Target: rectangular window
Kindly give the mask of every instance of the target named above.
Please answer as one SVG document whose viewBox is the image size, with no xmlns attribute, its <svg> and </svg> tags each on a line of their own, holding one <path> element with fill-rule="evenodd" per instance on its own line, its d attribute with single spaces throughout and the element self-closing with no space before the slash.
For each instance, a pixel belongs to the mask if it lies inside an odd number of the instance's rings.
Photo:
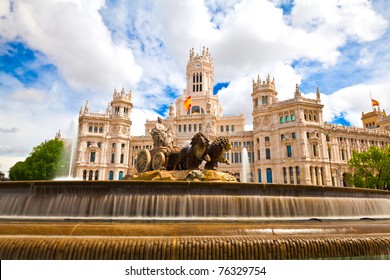
<svg viewBox="0 0 390 280">
<path fill-rule="evenodd" d="M 316 156 L 317 156 L 317 146 L 315 145 L 313 145 L 313 155 Z"/>
<path fill-rule="evenodd" d="M 96 152 L 91 152 L 90 157 L 90 162 L 95 162 L 95 160 Z"/>
<path fill-rule="evenodd" d="M 271 155 L 270 150 L 269 148 L 266 148 L 266 159 L 271 159 Z"/>
<path fill-rule="evenodd" d="M 183 126 L 183 131 L 186 132 L 186 125 Z"/>
<path fill-rule="evenodd" d="M 120 163 L 124 163 L 124 154 L 121 154 L 120 159 Z"/>
<path fill-rule="evenodd" d="M 236 151 L 234 154 L 234 162 L 237 163 L 239 162 L 239 155 Z"/>
<path fill-rule="evenodd" d="M 199 85 L 200 89 L 199 91 L 202 91 L 202 84 Z"/>
<path fill-rule="evenodd" d="M 195 85 L 193 85 L 193 92 L 195 92 Z"/>
<path fill-rule="evenodd" d="M 115 161 L 115 155 L 116 154 L 112 153 L 111 158 L 111 163 L 114 163 Z"/>
<path fill-rule="evenodd" d="M 192 125 L 190 123 L 188 127 L 189 132 L 193 131 L 192 130 Z"/>
<path fill-rule="evenodd" d="M 197 130 L 197 124 L 194 124 L 194 132 L 198 131 Z"/>
<path fill-rule="evenodd" d="M 293 146 L 289 145 L 287 147 L 287 157 L 291 158 L 292 156 L 292 147 Z"/>
<path fill-rule="evenodd" d="M 272 175 L 272 170 L 271 168 L 267 168 L 266 171 L 267 179 L 267 183 L 271 183 L 273 182 Z"/>
<path fill-rule="evenodd" d="M 181 125 L 178 126 L 178 131 L 181 132 Z"/>
<path fill-rule="evenodd" d="M 199 131 L 202 132 L 202 124 L 199 124 Z"/>
<path fill-rule="evenodd" d="M 220 128 L 220 132 L 224 132 L 224 127 L 222 125 Z"/>
<path fill-rule="evenodd" d="M 229 132 L 229 125 L 226 125 L 226 132 Z"/>
<path fill-rule="evenodd" d="M 232 125 L 231 127 L 231 131 L 234 132 L 235 130 L 235 125 Z"/>
</svg>

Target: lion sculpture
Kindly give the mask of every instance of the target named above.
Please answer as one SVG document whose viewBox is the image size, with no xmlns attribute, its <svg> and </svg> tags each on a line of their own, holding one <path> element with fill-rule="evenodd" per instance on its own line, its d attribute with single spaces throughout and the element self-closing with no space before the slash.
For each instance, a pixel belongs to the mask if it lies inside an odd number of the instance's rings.
<svg viewBox="0 0 390 280">
<path fill-rule="evenodd" d="M 182 148 L 179 154 L 176 166 L 175 167 L 176 170 L 185 170 L 198 169 L 203 160 L 207 161 L 211 160 L 207 153 L 209 145 L 209 140 L 205 137 L 203 133 L 199 132 L 191 139 L 190 146 Z"/>
<path fill-rule="evenodd" d="M 205 169 L 214 170 L 216 170 L 218 166 L 218 163 L 225 163 L 230 166 L 230 162 L 228 159 L 224 158 L 224 154 L 230 150 L 231 149 L 231 145 L 228 138 L 227 138 L 223 136 L 218 136 L 208 147 L 207 155 L 210 157 L 210 160 L 206 162 Z"/>
</svg>

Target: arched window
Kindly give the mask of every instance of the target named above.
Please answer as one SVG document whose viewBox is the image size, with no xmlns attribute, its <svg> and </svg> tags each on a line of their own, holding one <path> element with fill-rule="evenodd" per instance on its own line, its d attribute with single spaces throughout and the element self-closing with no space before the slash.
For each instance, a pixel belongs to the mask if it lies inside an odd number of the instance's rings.
<svg viewBox="0 0 390 280">
<path fill-rule="evenodd" d="M 295 115 L 293 113 L 291 116 L 291 121 L 295 121 Z"/>
<path fill-rule="evenodd" d="M 296 139 L 296 133 L 294 131 L 292 134 L 292 139 Z"/>
<path fill-rule="evenodd" d="M 88 141 L 87 143 L 87 147 L 90 147 L 91 145 L 91 141 Z"/>
<path fill-rule="evenodd" d="M 93 130 L 93 126 L 89 126 L 89 132 L 92 132 Z"/>
<path fill-rule="evenodd" d="M 286 119 L 286 123 L 288 123 L 290 121 L 290 117 L 288 116 L 286 116 L 285 119 Z"/>
<path fill-rule="evenodd" d="M 83 180 L 86 180 L 87 178 L 87 170 L 84 170 L 83 173 Z"/>
<path fill-rule="evenodd" d="M 99 176 L 99 172 L 97 169 L 95 172 L 95 176 L 94 180 L 98 180 Z"/>
<path fill-rule="evenodd" d="M 283 167 L 283 179 L 285 184 L 287 184 L 287 171 L 286 167 Z"/>
<path fill-rule="evenodd" d="M 267 178 L 267 183 L 272 183 L 272 170 L 271 168 L 267 168 L 266 170 Z"/>
<path fill-rule="evenodd" d="M 98 131 L 98 127 L 96 125 L 94 128 L 94 133 L 97 133 Z"/>
<path fill-rule="evenodd" d="M 122 180 L 123 176 L 123 171 L 120 171 L 119 174 L 118 179 L 121 180 Z"/>
<path fill-rule="evenodd" d="M 120 163 L 122 163 L 123 165 L 124 161 L 124 154 L 121 154 L 120 157 Z"/>
<path fill-rule="evenodd" d="M 297 184 L 298 184 L 302 183 L 300 181 L 300 170 L 298 166 L 296 166 L 295 170 L 296 168 L 296 178 Z"/>
<path fill-rule="evenodd" d="M 191 109 L 191 114 L 204 114 L 204 112 L 203 108 L 202 108 L 199 106 L 192 106 Z M 187 113 L 188 115 L 190 111 L 188 111 Z"/>
<path fill-rule="evenodd" d="M 258 182 L 261 183 L 262 181 L 261 173 L 261 169 L 259 169 L 257 170 L 258 176 Z"/>
<path fill-rule="evenodd" d="M 294 184 L 294 180 L 293 167 L 290 166 L 289 169 L 290 180 L 290 184 Z"/>
<path fill-rule="evenodd" d="M 93 178 L 93 172 L 91 169 L 89 172 L 89 176 L 88 180 L 92 180 Z"/>
<path fill-rule="evenodd" d="M 101 125 L 99 128 L 99 133 L 103 133 L 103 127 Z"/>
<path fill-rule="evenodd" d="M 280 117 L 280 123 L 284 123 L 284 118 L 282 117 Z"/>
<path fill-rule="evenodd" d="M 114 176 L 114 172 L 112 171 L 110 171 L 109 176 L 109 180 L 113 180 Z"/>
</svg>

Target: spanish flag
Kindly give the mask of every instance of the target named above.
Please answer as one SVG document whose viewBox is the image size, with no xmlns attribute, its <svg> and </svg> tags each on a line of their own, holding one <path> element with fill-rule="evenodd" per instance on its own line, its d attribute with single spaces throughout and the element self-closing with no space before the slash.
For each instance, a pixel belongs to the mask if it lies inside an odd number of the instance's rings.
<svg viewBox="0 0 390 280">
<path fill-rule="evenodd" d="M 371 99 L 372 101 L 372 106 L 380 106 L 380 104 L 377 100 L 373 99 Z"/>
<path fill-rule="evenodd" d="M 191 96 L 188 96 L 184 102 L 184 107 L 187 112 L 191 107 Z"/>
</svg>

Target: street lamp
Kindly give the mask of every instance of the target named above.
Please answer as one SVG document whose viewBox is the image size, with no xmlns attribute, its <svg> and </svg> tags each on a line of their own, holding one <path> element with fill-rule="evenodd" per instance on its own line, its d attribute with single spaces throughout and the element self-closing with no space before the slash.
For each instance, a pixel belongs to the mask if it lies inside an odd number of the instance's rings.
<svg viewBox="0 0 390 280">
<path fill-rule="evenodd" d="M 331 144 L 329 136 L 336 131 L 336 126 L 332 124 L 328 125 L 326 121 L 321 127 L 321 132 L 325 134 L 326 140 L 327 143 L 329 139 L 329 146 L 328 155 L 329 159 L 330 173 L 332 187 L 334 184 L 334 182 L 332 174 L 331 154 Z"/>
</svg>

